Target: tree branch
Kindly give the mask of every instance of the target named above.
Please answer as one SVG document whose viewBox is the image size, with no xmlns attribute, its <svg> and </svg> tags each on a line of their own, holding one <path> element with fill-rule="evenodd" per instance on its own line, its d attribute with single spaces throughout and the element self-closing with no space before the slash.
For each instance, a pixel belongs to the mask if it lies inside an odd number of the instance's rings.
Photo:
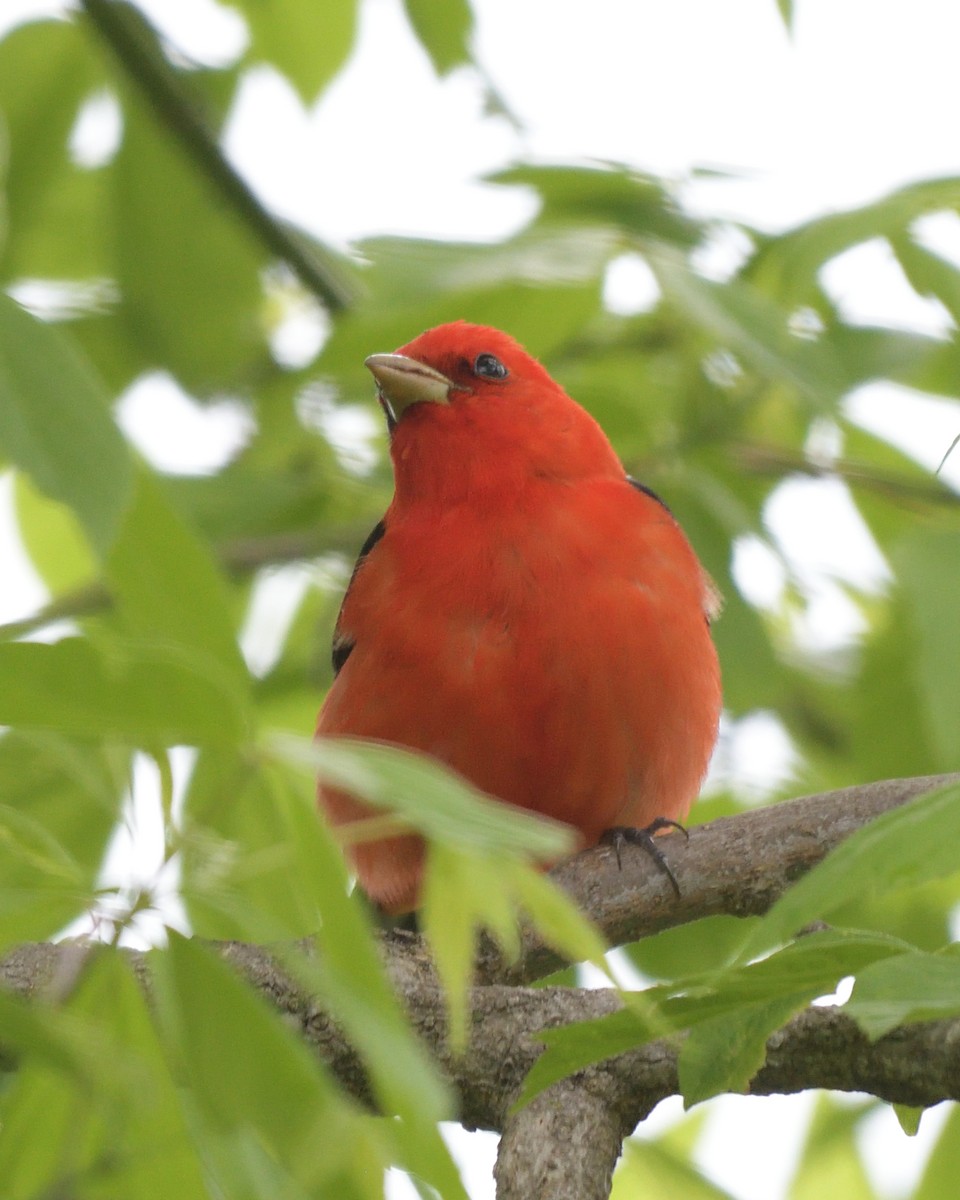
<svg viewBox="0 0 960 1200">
<path fill-rule="evenodd" d="M 446 1039 L 446 1003 L 420 937 L 396 932 L 383 937 L 384 958 L 396 991 L 414 1028 L 458 1093 L 460 1119 L 468 1127 L 498 1130 L 503 1136 L 497 1171 L 500 1200 L 538 1195 L 557 1200 L 604 1200 L 622 1140 L 663 1099 L 678 1092 L 678 1039 L 654 1041 L 582 1070 L 548 1089 L 516 1114 L 510 1109 L 541 1050 L 540 1032 L 616 1012 L 621 1002 L 613 991 L 521 985 L 559 965 L 555 956 L 527 930 L 520 964 L 504 964 L 488 946 L 481 957 L 478 985 L 471 990 L 471 1037 L 465 1054 L 452 1055 Z M 621 872 L 605 849 L 594 849 L 557 868 L 556 875 L 616 942 L 716 913 L 749 914 L 765 912 L 786 887 L 856 829 L 882 813 L 932 789 L 960 780 L 953 775 L 875 783 L 809 797 L 720 820 L 692 830 L 689 845 L 673 837 L 665 845 L 683 894 L 678 901 L 661 873 L 644 855 L 628 856 Z M 753 1094 L 791 1093 L 811 1088 L 866 1092 L 890 1102 L 926 1107 L 947 1099 L 960 1100 L 960 1019 L 907 1025 L 872 1043 L 840 1008 L 811 1006 L 767 1040 L 765 1061 L 747 1088 Z M 285 974 L 263 947 L 226 942 L 216 947 L 226 960 L 288 1018 L 349 1093 L 369 1106 L 373 1101 L 363 1063 L 329 1013 Z M 77 944 L 21 946 L 0 963 L 0 985 L 27 999 L 54 992 L 76 969 Z M 145 955 L 130 951 L 131 960 L 149 987 Z"/>
<path fill-rule="evenodd" d="M 869 783 L 796 799 L 690 828 L 688 841 L 674 833 L 659 840 L 681 889 L 678 899 L 663 873 L 644 852 L 624 853 L 619 871 L 613 850 L 604 846 L 589 849 L 555 868 L 551 876 L 572 896 L 613 945 L 620 945 L 703 917 L 722 914 L 741 917 L 764 914 L 792 882 L 823 859 L 827 853 L 857 829 L 887 811 L 936 788 L 960 782 L 960 773 Z M 526 983 L 545 976 L 565 965 L 564 960 L 545 944 L 535 930 L 523 929 L 521 954 L 517 962 L 505 964 L 493 943 L 483 945 L 477 965 L 476 982 Z"/>
</svg>

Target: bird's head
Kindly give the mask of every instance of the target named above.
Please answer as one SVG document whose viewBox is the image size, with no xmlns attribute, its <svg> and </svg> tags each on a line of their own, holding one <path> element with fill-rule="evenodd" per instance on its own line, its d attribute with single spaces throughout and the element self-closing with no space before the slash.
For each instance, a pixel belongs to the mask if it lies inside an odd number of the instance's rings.
<svg viewBox="0 0 960 1200">
<path fill-rule="evenodd" d="M 493 328 L 459 321 L 429 329 L 394 353 L 371 355 L 365 362 L 377 381 L 378 396 L 387 418 L 399 492 L 437 492 L 451 499 L 456 491 L 475 495 L 488 485 L 503 490 L 534 477 L 570 480 L 592 474 L 624 473 L 601 428 L 511 336 Z"/>
</svg>

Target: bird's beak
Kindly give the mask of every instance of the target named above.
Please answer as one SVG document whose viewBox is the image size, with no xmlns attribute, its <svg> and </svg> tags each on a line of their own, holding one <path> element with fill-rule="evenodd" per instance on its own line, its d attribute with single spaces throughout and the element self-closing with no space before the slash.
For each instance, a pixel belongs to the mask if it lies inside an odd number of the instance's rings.
<svg viewBox="0 0 960 1200">
<path fill-rule="evenodd" d="M 410 406 L 424 402 L 443 404 L 449 403 L 449 392 L 454 385 L 447 377 L 429 366 L 403 355 L 390 353 L 369 355 L 364 364 L 372 373 L 377 383 L 381 402 L 387 410 L 387 414 L 391 427 Z"/>
</svg>

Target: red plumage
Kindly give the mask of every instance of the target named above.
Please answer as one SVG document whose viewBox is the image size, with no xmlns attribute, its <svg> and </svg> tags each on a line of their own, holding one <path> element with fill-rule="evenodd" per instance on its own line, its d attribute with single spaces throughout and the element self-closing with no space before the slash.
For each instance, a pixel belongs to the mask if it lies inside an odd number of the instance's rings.
<svg viewBox="0 0 960 1200">
<path fill-rule="evenodd" d="M 431 753 L 496 798 L 568 822 L 590 846 L 611 826 L 646 826 L 659 817 L 682 819 L 699 789 L 716 737 L 721 701 L 719 670 L 708 627 L 718 596 L 673 516 L 657 498 L 629 480 L 600 426 L 511 337 L 492 329 L 459 322 L 429 330 L 396 353 L 369 359 L 391 427 L 396 496 L 358 564 L 342 606 L 335 636 L 335 661 L 342 664 L 319 715 L 318 734 L 372 738 Z M 387 911 L 402 911 L 416 906 L 424 851 L 420 839 L 408 835 L 355 846 L 349 853 L 362 888 Z M 333 825 L 369 816 L 370 810 L 344 793 L 321 788 L 320 801 Z"/>
</svg>

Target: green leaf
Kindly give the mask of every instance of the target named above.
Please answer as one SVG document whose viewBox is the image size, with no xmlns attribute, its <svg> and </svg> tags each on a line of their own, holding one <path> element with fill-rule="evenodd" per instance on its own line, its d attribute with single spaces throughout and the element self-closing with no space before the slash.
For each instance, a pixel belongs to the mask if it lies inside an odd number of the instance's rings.
<svg viewBox="0 0 960 1200">
<path fill-rule="evenodd" d="M 295 1196 L 323 1194 L 351 1197 L 369 1194 L 362 1184 L 363 1173 L 377 1175 L 385 1166 L 370 1138 L 365 1116 L 338 1093 L 321 1063 L 288 1026 L 285 1020 L 215 955 L 197 943 L 173 935 L 167 952 L 154 954 L 161 1019 L 167 1042 L 175 1051 L 177 1070 L 189 1087 L 196 1110 L 193 1131 L 207 1141 L 216 1136 L 220 1144 L 211 1164 L 227 1195 L 250 1193 L 233 1190 L 251 1167 L 272 1190 L 254 1186 L 253 1195 Z"/>
<path fill-rule="evenodd" d="M 873 963 L 858 974 L 852 995 L 844 1010 L 854 1018 L 868 1036 L 874 1040 L 903 1024 L 951 1017 L 960 1013 L 960 959 L 953 956 L 916 953 L 908 953 Z"/>
<path fill-rule="evenodd" d="M 918 218 L 928 213 L 956 209 L 960 203 L 960 177 L 946 177 L 913 183 L 892 192 L 878 201 L 859 208 L 814 219 L 764 243 L 746 269 L 746 275 L 761 289 L 777 297 L 787 306 L 811 301 L 811 289 L 817 288 L 817 275 L 823 265 L 849 248 L 877 237 L 887 237 L 904 231 Z"/>
<path fill-rule="evenodd" d="M 689 1030 L 680 1055 L 686 1102 L 693 1103 L 723 1090 L 742 1090 L 760 1061 L 767 1036 L 814 998 L 832 991 L 840 979 L 877 960 L 910 949 L 897 939 L 869 933 L 843 931 L 811 934 L 763 960 L 743 967 L 682 978 L 670 984 L 624 995 L 626 1007 L 610 1016 L 540 1033 L 547 1048 L 528 1075 L 519 1103 L 524 1104 L 552 1083 L 591 1064 L 678 1031 Z"/>
<path fill-rule="evenodd" d="M 788 33 L 792 33 L 793 29 L 794 15 L 794 5 L 793 0 L 776 0 L 778 10 L 784 25 Z"/>
<path fill-rule="evenodd" d="M 422 45 L 429 55 L 438 75 L 445 75 L 458 66 L 471 61 L 469 41 L 473 28 L 473 15 L 467 0 L 403 0 L 409 21 Z"/>
<path fill-rule="evenodd" d="M 952 1194 L 960 1174 L 960 1106 L 952 1105 L 924 1169 L 922 1177 L 910 1200 L 942 1200 Z"/>
<path fill-rule="evenodd" d="M 766 1044 L 769 1037 L 807 1004 L 811 998 L 807 990 L 767 1001 L 744 1004 L 735 1013 L 702 1022 L 694 1028 L 681 1046 L 678 1072 L 679 1084 L 686 1108 L 725 1092 L 742 1092 L 764 1061 Z"/>
<path fill-rule="evenodd" d="M 745 958 L 774 942 L 782 941 L 814 920 L 823 919 L 841 905 L 882 888 L 888 892 L 957 873 L 958 869 L 955 847 L 960 836 L 960 786 L 937 789 L 884 814 L 853 833 L 779 899 L 748 938 L 741 955 Z"/>
<path fill-rule="evenodd" d="M 494 937 L 508 958 L 515 958 L 520 949 L 518 917 L 523 910 L 546 942 L 572 962 L 589 961 L 609 975 L 604 956 L 607 949 L 600 934 L 556 885 L 531 867 L 509 856 L 430 843 L 419 909 L 420 921 L 447 996 L 450 1046 L 460 1053 L 467 1043 L 468 996 L 478 931 L 485 927 Z"/>
<path fill-rule="evenodd" d="M 690 268 L 678 252 L 659 247 L 647 249 L 647 257 L 667 298 L 692 322 L 714 337 L 720 347 L 731 351 L 767 379 L 787 381 L 818 408 L 830 408 L 844 389 L 843 372 L 828 346 L 799 339 L 791 333 L 786 309 L 779 310 L 772 300 L 746 282 L 733 281 L 720 285 L 703 278 Z"/>
<path fill-rule="evenodd" d="M 960 322 L 960 272 L 955 265 L 915 241 L 908 234 L 890 238 L 893 250 L 909 282 L 920 295 L 936 298 L 941 302 L 956 324 Z"/>
<path fill-rule="evenodd" d="M 375 940 L 358 897 L 349 895 L 342 856 L 316 812 L 314 787 L 304 788 L 299 773 L 293 776 L 280 764 L 206 751 L 200 756 L 184 806 L 183 891 L 193 925 L 204 935 L 275 943 L 278 960 L 307 991 L 323 999 L 363 1056 L 375 1092 L 384 1111 L 397 1112 L 404 1122 L 396 1143 L 403 1152 L 426 1159 L 455 1195 L 459 1182 L 436 1130 L 436 1122 L 452 1111 L 451 1101 L 423 1050 L 414 1038 L 384 973 Z M 291 939 L 315 933 L 321 951 L 318 958 L 297 952 Z"/>
<path fill-rule="evenodd" d="M 119 763 L 111 763 L 99 749 L 51 734 L 10 731 L 0 739 L 0 949 L 24 941 L 50 938 L 92 906 L 102 858 L 119 813 L 125 775 Z"/>
<path fill-rule="evenodd" d="M 132 469 L 129 451 L 109 415 L 109 400 L 92 371 L 61 331 L 35 319 L 9 298 L 0 295 L 0 443 L 9 457 L 31 478 L 39 490 L 72 508 L 96 551 L 103 556 L 112 544 L 132 492 Z"/>
<path fill-rule="evenodd" d="M 506 805 L 483 794 L 436 760 L 392 746 L 348 738 L 324 738 L 312 741 L 277 733 L 268 740 L 272 751 L 286 763 L 315 771 L 323 784 L 349 791 L 376 807 L 394 810 L 431 839 L 453 846 L 517 854 L 526 853 L 541 859 L 553 859 L 573 850 L 573 833 L 566 825 Z"/>
<path fill-rule="evenodd" d="M 208 185 L 171 139 L 142 108 L 138 98 L 124 103 L 124 140 L 111 173 L 115 205 L 113 226 L 116 251 L 116 274 L 123 293 L 122 315 L 130 334 L 150 358 L 174 372 L 188 390 L 207 396 L 221 389 L 241 387 L 267 360 L 260 274 L 265 265 L 264 253 L 236 216 L 218 204 Z"/>
<path fill-rule="evenodd" d="M 702 238 L 703 227 L 682 211 L 671 189 L 657 177 L 614 165 L 576 167 L 522 164 L 487 176 L 491 181 L 507 185 L 534 186 L 542 198 L 544 207 L 537 224 L 566 226 L 566 237 L 582 236 L 595 224 L 607 225 L 640 239 L 643 247 L 648 239 L 688 250 Z"/>
<path fill-rule="evenodd" d="M 267 61 L 277 68 L 296 89 L 304 104 L 311 104 L 344 64 L 354 43 L 357 23 L 357 0 L 337 0 L 320 8 L 303 0 L 292 4 L 287 0 L 231 0 L 244 14 L 252 41 L 244 57 L 247 63 Z"/>
<path fill-rule="evenodd" d="M 37 490 L 26 475 L 18 471 L 14 481 L 14 500 L 20 536 L 33 565 L 54 597 L 93 582 L 97 576 L 97 565 L 90 551 L 90 547 L 72 511 L 62 504 L 47 497 Z"/>
<path fill-rule="evenodd" d="M 332 891 L 346 892 L 346 875 L 338 854 L 331 860 L 316 861 L 316 841 L 323 829 L 312 803 L 304 821 L 287 799 L 284 782 L 270 765 L 258 761 L 239 748 L 207 748 L 200 754 L 190 781 L 184 805 L 182 892 L 194 931 L 202 937 L 263 943 L 281 942 L 312 935 L 321 926 Z"/>
<path fill-rule="evenodd" d="M 78 1196 L 122 1196 L 127 1200 L 152 1200 L 161 1195 L 203 1200 L 208 1196 L 199 1148 L 188 1135 L 179 1090 L 171 1078 L 138 980 L 120 952 L 99 947 L 77 949 L 87 960 L 76 991 L 68 999 L 64 1011 L 48 1010 L 42 1018 L 55 1038 L 80 1043 L 81 1033 L 87 1045 L 76 1058 L 51 1058 L 42 1046 L 24 1040 L 18 1073 L 3 1101 L 0 1131 L 0 1174 L 4 1181 L 4 1200 L 31 1200 L 36 1196 L 68 1193 Z"/>
<path fill-rule="evenodd" d="M 78 189 L 84 192 L 83 210 L 90 214 L 91 174 L 78 172 L 69 160 L 68 141 L 79 107 L 103 80 L 103 68 L 91 43 L 76 23 L 58 19 L 29 22 L 7 33 L 0 43 L 0 111 L 3 115 L 4 142 L 0 165 L 5 185 L 5 213 L 0 239 L 0 275 L 7 280 L 48 273 L 60 278 L 80 278 L 90 273 L 89 242 L 85 236 L 87 223 L 64 225 L 55 219 L 71 209 Z M 36 253 L 37 241 L 48 244 L 55 239 L 60 252 L 54 257 L 59 270 L 46 272 L 41 268 L 55 265 Z"/>
<path fill-rule="evenodd" d="M 610 973 L 605 960 L 607 946 L 597 928 L 584 916 L 571 898 L 549 878 L 522 863 L 506 863 L 507 879 L 518 906 L 525 911 L 545 942 L 572 963 L 588 961 L 609 977 Z"/>
<path fill-rule="evenodd" d="M 926 1110 L 922 1108 L 900 1104 L 892 1104 L 891 1106 L 902 1130 L 909 1137 L 914 1137 L 919 1133 L 922 1117 Z"/>
<path fill-rule="evenodd" d="M 143 470 L 138 477 L 134 501 L 129 510 L 107 564 L 107 578 L 116 599 L 122 623 L 131 634 L 167 646 L 188 657 L 195 668 L 204 672 L 230 695 L 232 709 L 245 708 L 251 693 L 250 679 L 238 647 L 226 585 L 207 548 L 168 503 L 156 480 Z"/>
<path fill-rule="evenodd" d="M 862 1103 L 851 1106 L 849 1099 L 838 1100 L 828 1093 L 819 1093 L 806 1141 L 801 1152 L 797 1171 L 788 1193 L 789 1200 L 820 1200 L 825 1196 L 842 1196 L 847 1200 L 878 1200 L 866 1172 L 859 1150 L 857 1133 L 869 1106 Z"/>
<path fill-rule="evenodd" d="M 0 645 L 0 723 L 32 729 L 50 730 L 81 737 L 110 738 L 145 746 L 236 743 L 246 731 L 245 714 L 233 693 L 177 649 L 146 643 L 114 642 L 100 650 L 84 639 L 68 638 L 51 645 L 36 643 L 9 643 Z"/>
<path fill-rule="evenodd" d="M 705 1177 L 690 1160 L 689 1155 L 682 1155 L 662 1143 L 637 1138 L 626 1140 L 614 1177 L 610 1200 L 636 1200 L 640 1197 L 651 1198 L 681 1197 L 685 1200 L 735 1200 L 732 1195 Z"/>
<path fill-rule="evenodd" d="M 279 1148 L 301 1153 L 335 1104 L 335 1089 L 322 1067 L 270 1006 L 212 951 L 193 940 L 173 935 L 166 952 L 154 952 L 152 966 L 158 977 L 162 1020 L 181 1057 L 179 1068 L 187 1073 L 199 1104 L 228 1124 L 249 1122 Z M 238 1045 L 245 1045 L 245 1054 L 234 1053 Z"/>
<path fill-rule="evenodd" d="M 960 627 L 953 602 L 952 582 L 960 578 L 960 540 L 955 529 L 939 529 L 916 527 L 897 544 L 894 557 L 915 639 L 912 667 L 934 745 L 944 769 L 954 768 L 960 760 L 960 722 L 957 718 L 958 665 L 960 661 Z"/>
</svg>

